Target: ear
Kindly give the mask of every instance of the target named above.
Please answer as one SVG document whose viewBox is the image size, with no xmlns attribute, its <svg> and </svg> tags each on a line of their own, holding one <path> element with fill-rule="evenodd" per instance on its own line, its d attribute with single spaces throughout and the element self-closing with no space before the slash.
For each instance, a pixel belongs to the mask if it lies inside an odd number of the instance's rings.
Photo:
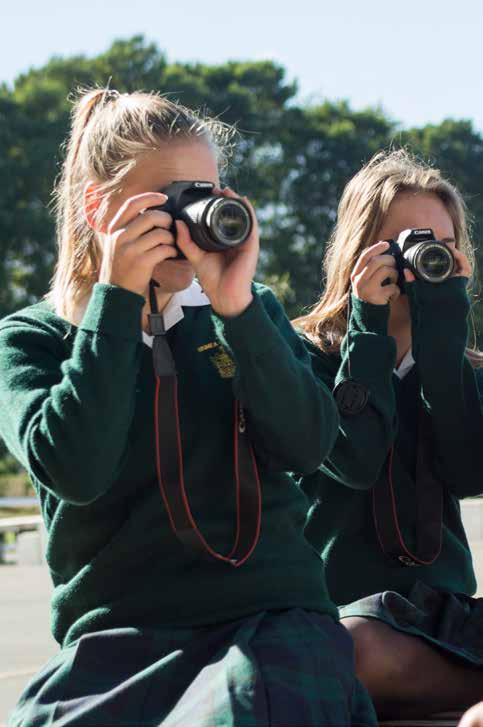
<svg viewBox="0 0 483 727">
<path fill-rule="evenodd" d="M 103 223 L 96 216 L 100 205 L 102 201 L 102 195 L 99 189 L 99 186 L 93 182 L 88 182 L 84 188 L 83 197 L 83 208 L 84 216 L 90 228 L 97 232 L 103 232 L 105 231 Z"/>
</svg>

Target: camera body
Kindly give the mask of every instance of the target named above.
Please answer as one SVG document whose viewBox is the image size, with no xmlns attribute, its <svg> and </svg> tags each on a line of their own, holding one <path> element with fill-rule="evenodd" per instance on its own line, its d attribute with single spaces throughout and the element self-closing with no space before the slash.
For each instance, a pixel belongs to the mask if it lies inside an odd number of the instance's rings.
<svg viewBox="0 0 483 727">
<path fill-rule="evenodd" d="M 246 205 L 240 200 L 213 194 L 214 185 L 210 182 L 204 181 L 175 181 L 160 191 L 167 195 L 168 199 L 166 203 L 155 208 L 167 212 L 173 217 L 173 221 L 177 219 L 182 220 L 187 224 L 192 240 L 202 249 L 209 252 L 225 251 L 241 245 L 249 237 L 253 225 L 250 211 Z M 172 232 L 176 235 L 176 229 L 173 222 Z"/>
<path fill-rule="evenodd" d="M 404 268 L 409 269 L 417 279 L 438 284 L 443 282 L 453 274 L 455 266 L 454 258 L 449 247 L 443 242 L 436 240 L 432 230 L 428 228 L 406 229 L 399 234 L 397 241 L 389 240 L 390 247 L 386 254 L 390 254 L 395 257 L 398 274 L 398 286 L 404 291 Z"/>
</svg>

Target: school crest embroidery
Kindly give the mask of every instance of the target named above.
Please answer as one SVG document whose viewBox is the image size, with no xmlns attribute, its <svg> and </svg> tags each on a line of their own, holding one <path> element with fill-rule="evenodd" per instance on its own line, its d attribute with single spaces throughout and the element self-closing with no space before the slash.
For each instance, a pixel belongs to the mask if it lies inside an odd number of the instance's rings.
<svg viewBox="0 0 483 727">
<path fill-rule="evenodd" d="M 198 352 L 210 351 L 209 359 L 218 372 L 221 378 L 225 379 L 234 378 L 236 368 L 235 363 L 226 350 L 217 342 L 212 342 L 198 347 Z"/>
</svg>

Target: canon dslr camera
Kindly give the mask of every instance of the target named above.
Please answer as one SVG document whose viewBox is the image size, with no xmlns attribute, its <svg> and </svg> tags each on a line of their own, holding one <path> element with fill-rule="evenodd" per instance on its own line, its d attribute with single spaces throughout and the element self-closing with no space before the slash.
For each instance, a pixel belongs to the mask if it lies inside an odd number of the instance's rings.
<svg viewBox="0 0 483 727">
<path fill-rule="evenodd" d="M 396 241 L 388 240 L 390 247 L 386 254 L 391 254 L 395 257 L 398 273 L 398 284 L 400 288 L 404 289 L 404 268 L 409 269 L 418 279 L 433 283 L 442 283 L 453 274 L 455 263 L 450 248 L 443 242 L 436 240 L 431 229 L 408 229 L 401 232 Z"/>
<path fill-rule="evenodd" d="M 210 182 L 204 181 L 178 181 L 172 183 L 161 191 L 168 196 L 167 202 L 156 208 L 168 212 L 175 219 L 183 220 L 188 226 L 192 240 L 202 249 L 209 252 L 216 252 L 231 249 L 245 242 L 249 236 L 252 229 L 252 220 L 249 208 L 240 200 L 213 194 L 214 185 Z M 172 232 L 176 232 L 173 222 Z"/>
</svg>

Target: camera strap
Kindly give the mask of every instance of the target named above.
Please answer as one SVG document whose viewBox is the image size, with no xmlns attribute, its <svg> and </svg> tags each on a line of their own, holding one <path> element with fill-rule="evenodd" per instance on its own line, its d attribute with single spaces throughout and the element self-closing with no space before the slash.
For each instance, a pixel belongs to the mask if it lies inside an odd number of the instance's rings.
<svg viewBox="0 0 483 727">
<path fill-rule="evenodd" d="M 148 317 L 150 332 L 153 337 L 153 362 L 156 381 L 154 411 L 156 462 L 158 482 L 171 527 L 177 538 L 188 548 L 203 556 L 207 555 L 235 567 L 243 565 L 253 553 L 259 538 L 261 525 L 261 486 L 256 459 L 248 434 L 243 410 L 239 401 L 235 400 L 233 409 L 234 471 L 236 502 L 236 521 L 234 542 L 231 551 L 226 555 L 219 553 L 209 545 L 197 525 L 190 507 L 184 479 L 183 457 L 178 398 L 178 383 L 173 355 L 166 339 L 163 314 L 159 313 L 154 288 L 157 284 L 152 280 L 149 289 L 151 313 Z"/>
<path fill-rule="evenodd" d="M 430 417 L 420 404 L 415 490 L 416 499 L 415 508 L 416 548 L 414 552 L 409 549 L 402 534 L 398 514 L 393 477 L 394 460 L 400 461 L 394 447 L 392 447 L 385 464 L 385 468 L 373 490 L 373 517 L 380 546 L 386 555 L 396 560 L 402 566 L 412 566 L 431 565 L 438 557 L 442 548 L 443 491 L 441 482 L 433 475 L 430 458 L 431 446 L 431 432 Z"/>
</svg>

